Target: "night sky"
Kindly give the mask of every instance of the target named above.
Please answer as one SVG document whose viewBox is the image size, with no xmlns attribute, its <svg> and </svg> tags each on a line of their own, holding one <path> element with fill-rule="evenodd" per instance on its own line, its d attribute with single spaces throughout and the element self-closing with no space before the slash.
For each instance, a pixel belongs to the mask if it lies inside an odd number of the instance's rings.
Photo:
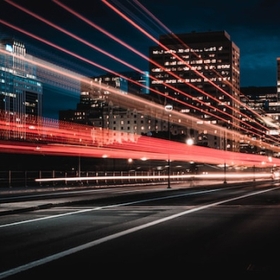
<svg viewBox="0 0 280 280">
<path fill-rule="evenodd" d="M 214 0 L 210 1 L 202 0 L 191 1 L 177 0 L 141 0 L 137 1 L 131 0 L 109 0 L 111 4 L 123 12 L 131 19 L 157 39 L 167 32 L 159 23 L 160 22 L 174 33 L 188 33 L 194 31 L 200 32 L 225 30 L 230 35 L 233 42 L 240 48 L 241 58 L 241 86 L 276 86 L 276 60 L 280 53 L 280 1 L 274 0 L 242 0 L 228 1 Z M 13 0 L 13 1 L 87 41 L 143 70 L 148 70 L 148 62 L 125 48 L 68 12 L 51 0 L 36 1 L 32 0 Z M 0 18 L 29 32 L 52 42 L 88 59 L 104 66 L 117 72 L 131 69 L 113 60 L 27 14 L 3 0 L 0 0 Z M 114 12 L 100 0 L 59 0 L 66 5 L 96 24 L 133 47 L 147 56 L 149 47 L 156 44 Z M 33 39 L 0 23 L 0 38 L 12 36 L 26 44 L 28 54 L 40 57 L 59 64 L 78 73 L 88 76 L 93 76 L 105 73 L 103 70 L 80 61 Z M 141 7 L 138 3 L 144 6 L 156 19 L 151 18 Z"/>
</svg>

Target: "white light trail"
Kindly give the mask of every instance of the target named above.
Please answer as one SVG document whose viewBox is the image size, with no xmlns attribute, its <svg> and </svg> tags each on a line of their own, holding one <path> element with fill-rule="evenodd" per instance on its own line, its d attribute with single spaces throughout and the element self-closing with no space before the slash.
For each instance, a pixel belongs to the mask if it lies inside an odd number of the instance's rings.
<svg viewBox="0 0 280 280">
<path fill-rule="evenodd" d="M 107 52 L 105 52 L 101 49 L 68 31 L 39 16 L 34 13 L 15 3 L 9 0 L 5 0 L 5 1 L 28 14 L 38 19 L 69 36 L 98 51 L 123 64 L 140 73 L 144 72 L 143 71 L 124 61 L 119 59 L 115 56 Z M 115 37 L 104 30 L 83 17 L 79 16 L 77 13 L 58 1 L 54 0 L 54 2 L 62 7 L 68 11 L 74 14 L 95 28 L 104 33 L 111 38 L 118 41 L 121 44 L 128 48 L 128 46 L 120 40 Z M 159 44 L 162 45 L 159 41 L 151 36 L 135 23 L 119 12 L 118 13 L 130 23 L 151 39 L 151 38 Z M 234 116 L 226 112 L 220 110 L 208 104 L 206 105 L 209 106 L 214 110 L 219 111 L 223 114 L 231 118 L 235 118 L 239 122 L 243 123 L 243 121 L 238 119 Z M 194 88 L 215 101 L 220 102 L 216 99 L 211 95 L 203 91 L 190 83 L 186 83 L 190 86 Z M 223 121 L 228 121 L 220 116 L 218 116 L 213 114 L 209 111 L 205 112 L 200 108 L 196 108 L 196 109 L 206 114 L 214 116 L 218 119 L 220 119 Z M 247 123 L 244 123 L 244 125 L 249 127 L 262 133 L 263 131 Z M 247 133 L 250 131 L 242 126 L 237 127 Z M 115 11 L 119 11 L 112 6 L 105 1 L 102 1 Z M 168 99 L 179 102 L 180 101 L 167 95 Z M 129 49 L 133 51 L 139 55 L 139 52 L 135 50 L 130 46 Z M 274 141 L 279 141 L 270 134 L 270 138 L 275 139 Z M 176 75 L 170 71 L 170 74 L 176 76 L 176 78 L 181 78 Z M 179 90 L 182 94 L 191 97 L 187 94 Z M 140 57 L 147 59 L 149 62 L 149 59 L 143 55 Z M 167 87 L 173 88 L 170 84 L 166 84 Z M 203 75 L 203 74 L 194 69 L 192 70 Z M 210 82 L 215 86 L 217 87 L 216 83 Z M 193 107 L 189 104 L 185 103 L 183 104 Z M 205 103 L 199 100 L 197 100 L 202 104 Z M 233 97 L 227 93 L 224 94 L 228 94 L 232 99 Z M 256 134 L 261 137 L 262 134 Z M 223 91 L 219 86 L 218 89 Z M 179 91 L 175 87 L 174 90 Z M 230 109 L 234 109 L 227 105 Z M 268 128 L 263 126 L 265 130 Z M 237 135 L 236 131 L 233 135 Z M 150 61 L 154 64 L 156 62 Z M 151 79 L 155 77 L 150 76 Z M 178 59 L 182 60 L 179 56 Z M 236 126 L 235 122 L 233 125 Z M 163 46 L 165 49 L 167 47 Z M 238 113 L 243 114 L 242 112 Z M 211 132 L 208 133 L 211 134 Z"/>
<path fill-rule="evenodd" d="M 168 179 L 169 175 L 141 175 L 133 176 L 135 175 L 127 176 L 123 175 L 121 176 L 99 176 L 77 177 L 68 177 L 46 178 L 38 178 L 34 180 L 37 182 L 44 182 L 63 181 L 67 182 L 68 181 L 91 181 L 114 180 L 135 180 L 140 179 L 153 180 Z M 242 180 L 247 179 L 267 179 L 271 178 L 271 173 L 228 173 L 227 171 L 226 176 L 227 179 L 238 179 Z M 216 173 L 214 174 L 190 174 L 170 175 L 170 179 L 220 179 L 225 177 L 225 173 Z"/>
</svg>

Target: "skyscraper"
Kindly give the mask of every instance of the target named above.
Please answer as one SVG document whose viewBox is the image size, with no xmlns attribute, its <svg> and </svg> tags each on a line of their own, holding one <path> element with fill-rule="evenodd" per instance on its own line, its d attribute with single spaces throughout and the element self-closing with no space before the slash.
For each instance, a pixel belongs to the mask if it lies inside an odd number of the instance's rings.
<svg viewBox="0 0 280 280">
<path fill-rule="evenodd" d="M 278 57 L 277 60 L 277 86 L 278 100 L 280 100 L 280 57 Z"/>
<path fill-rule="evenodd" d="M 159 102 L 163 104 L 172 103 L 173 108 L 183 113 L 191 115 L 196 117 L 199 124 L 207 123 L 217 125 L 228 128 L 230 134 L 234 131 L 238 131 L 239 123 L 238 119 L 239 115 L 240 69 L 240 54 L 239 49 L 231 40 L 229 34 L 224 31 L 219 31 L 215 32 L 205 32 L 199 33 L 195 32 L 183 34 L 168 34 L 160 36 L 159 41 L 159 45 L 150 47 L 150 65 L 149 69 L 151 77 L 150 82 L 151 94 L 156 96 L 156 91 L 160 93 L 157 97 Z M 238 151 L 238 139 L 233 137 L 226 144 L 222 135 L 214 136 L 203 130 L 197 131 L 198 143 L 214 148 L 226 148 L 233 151 Z"/>
<path fill-rule="evenodd" d="M 34 116 L 35 117 L 42 116 L 42 97 L 43 91 L 42 84 L 38 79 L 36 75 L 36 66 L 32 62 L 32 56 L 26 54 L 25 45 L 12 39 L 5 39 L 0 41 L 0 108 L 2 115 L 7 121 L 16 123 L 20 126 L 26 124 L 26 118 Z M 25 131 L 21 130 L 16 131 L 9 131 L 13 134 L 12 136 L 18 138 L 25 138 Z M 8 138 L 12 135 L 6 135 Z"/>
</svg>

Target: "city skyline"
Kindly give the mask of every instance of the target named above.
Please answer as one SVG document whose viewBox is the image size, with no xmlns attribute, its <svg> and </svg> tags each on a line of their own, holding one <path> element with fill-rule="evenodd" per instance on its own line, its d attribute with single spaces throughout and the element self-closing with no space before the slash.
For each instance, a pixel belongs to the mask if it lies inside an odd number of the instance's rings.
<svg viewBox="0 0 280 280">
<path fill-rule="evenodd" d="M 276 86 L 276 60 L 280 53 L 280 39 L 276 31 L 279 24 L 276 11 L 279 4 L 275 1 L 250 1 L 237 5 L 234 1 L 224 2 L 216 0 L 209 3 L 202 0 L 195 3 L 181 3 L 177 0 L 173 1 L 166 0 L 159 3 L 155 0 L 151 1 L 115 1 L 111 3 L 107 1 L 95 1 L 89 4 L 82 1 L 48 1 L 38 4 L 33 1 L 26 1 L 22 3 L 10 0 L 1 2 L 0 18 L 6 22 L 52 42 L 88 59 L 118 72 L 129 70 L 126 66 L 105 56 L 63 33 L 13 5 L 15 3 L 53 23 L 78 36 L 84 40 L 101 48 L 118 58 L 128 62 L 145 71 L 148 67 L 148 63 L 116 42 L 64 9 L 59 4 L 63 4 L 75 11 L 79 14 L 144 54 L 147 55 L 149 47 L 156 44 L 138 31 L 138 30 L 108 7 L 107 3 L 111 4 L 124 13 L 156 39 L 161 35 L 170 31 L 176 34 L 192 32 L 192 31 L 201 32 L 224 30 L 229 33 L 233 42 L 240 48 L 241 54 L 240 66 L 241 70 L 241 87 L 250 86 Z M 23 41 L 31 55 L 37 55 L 55 63 L 56 61 L 77 72 L 89 76 L 94 76 L 104 73 L 104 71 L 75 59 L 11 28 L 0 24 L 0 36 L 10 36 Z"/>
<path fill-rule="evenodd" d="M 270 140 L 274 145 L 279 140 L 271 134 L 271 126 L 263 126 L 264 119 L 255 110 L 252 117 L 239 111 L 239 99 L 237 106 L 229 100 L 237 101 L 234 96 L 239 96 L 239 50 L 226 32 L 208 32 L 196 33 L 192 32 L 177 38 L 176 42 L 168 36 L 162 37 L 158 47 L 150 50 L 150 61 L 154 66 L 148 69 L 156 76 L 150 76 L 156 86 L 154 90 L 158 94 L 172 97 L 172 92 L 167 92 L 167 88 L 171 88 L 175 92 L 172 100 L 189 107 L 176 108 L 176 103 L 170 115 L 165 114 L 165 102 L 150 102 L 132 95 L 127 95 L 119 90 L 118 73 L 116 73 L 116 78 L 111 86 L 107 84 L 107 77 L 104 84 L 99 78 L 91 81 L 82 77 L 77 77 L 77 73 L 69 73 L 69 79 L 82 79 L 90 88 L 78 89 L 77 95 L 85 95 L 83 105 L 89 105 L 89 123 L 95 127 L 96 107 L 104 108 L 103 104 L 105 99 L 109 101 L 110 106 L 114 105 L 115 99 L 117 103 L 116 108 L 125 103 L 125 108 L 133 110 L 128 114 L 124 109 L 126 120 L 120 118 L 118 125 L 122 126 L 117 128 L 117 117 L 119 113 L 114 114 L 110 107 L 106 115 L 97 116 L 97 121 L 103 130 L 105 119 L 108 126 L 111 122 L 115 127 L 108 127 L 113 131 L 127 131 L 131 134 L 131 124 L 134 130 L 138 129 L 138 124 L 141 131 L 136 131 L 139 136 L 146 126 L 148 133 L 152 131 L 151 118 L 144 122 L 145 113 L 168 122 L 164 129 L 171 133 L 170 123 L 191 128 L 189 132 L 177 129 L 173 126 L 175 132 L 194 137 L 193 129 L 197 124 L 198 138 L 202 145 L 211 148 L 210 141 L 207 135 L 213 135 L 213 145 L 216 149 L 228 152 L 238 150 L 238 145 L 234 144 L 236 135 L 241 138 L 237 140 L 251 146 L 255 141 L 260 149 L 259 154 L 263 153 L 267 147 L 270 157 L 273 151 L 278 152 L 278 146 L 271 150 Z M 31 101 L 25 99 L 20 103 L 24 113 L 26 109 L 33 109 L 35 102 L 40 101 L 34 95 L 34 88 L 26 85 L 31 77 L 33 85 L 38 73 L 38 84 L 45 79 L 45 71 L 39 72 L 41 67 L 50 71 L 51 83 L 58 85 L 65 79 L 60 76 L 66 75 L 66 70 L 59 67 L 54 67 L 42 60 L 42 64 L 38 59 L 34 60 L 26 54 L 24 45 L 13 40 L 4 41 L 2 47 L 3 55 L 9 63 L 5 63 L 5 59 L 0 59 L 3 63 L 2 86 L 2 95 L 13 98 L 12 102 L 8 102 L 8 98 L 3 99 L 3 103 L 9 111 L 18 113 L 13 106 L 19 98 L 32 97 Z M 103 142 L 104 133 L 93 138 L 92 128 L 84 128 L 86 136 L 77 134 L 78 128 L 73 128 L 73 123 L 67 125 L 70 129 L 69 139 L 60 139 L 68 129 L 64 129 L 62 134 L 54 131 L 51 125 L 50 134 L 46 125 L 46 131 L 36 141 L 46 140 L 53 141 L 74 141 L 75 145 L 89 140 L 91 144 L 99 143 L 100 138 Z M 4 125 L 4 135 L 11 132 L 17 137 L 21 133 L 22 138 L 33 136 L 34 122 L 40 123 L 40 113 L 33 112 L 32 116 L 23 114 L 20 118 L 16 113 L 13 124 L 18 124 L 19 120 L 24 122 L 30 119 L 31 124 L 12 127 Z M 195 91 L 176 89 L 167 85 L 177 82 L 181 85 L 183 81 Z M 28 67 L 24 60 L 32 65 L 34 61 L 38 67 L 36 73 L 23 73 Z M 251 125 L 251 121 L 256 122 L 251 118 L 256 115 L 260 118 L 260 125 L 267 133 Z M 9 78 L 26 77 L 25 83 L 9 83 Z M 200 117 L 194 120 L 188 113 L 193 108 L 193 115 L 200 111 Z M 46 148 L 38 145 L 31 148 L 33 153 Z M 80 119 L 81 113 L 87 116 L 86 107 L 79 107 L 82 109 L 79 113 L 77 120 Z M 89 97 L 94 97 L 102 102 L 91 103 Z M 226 122 L 227 126 L 217 125 L 218 121 Z M 231 96 L 227 86 L 232 87 L 234 92 Z M 138 111 L 144 114 L 139 115 L 138 123 L 135 116 Z M 63 85 L 70 88 L 71 80 Z M 160 83 L 166 88 L 157 90 Z M 203 85 L 207 86 L 208 93 L 203 91 Z M 152 61 L 158 61 L 163 65 L 153 64 Z M 96 94 L 92 93 L 92 88 L 97 88 Z M 16 87 L 6 90 L 10 84 Z M 246 133 L 241 135 L 239 131 L 244 129 Z M 220 95 L 215 96 L 217 87 Z M 258 139 L 262 139 L 267 138 L 260 144 Z M 261 109 L 269 100 L 265 99 L 266 103 L 262 103 Z M 221 149 L 221 142 L 226 149 Z M 230 128 L 237 127 L 236 132 Z M 154 83 L 150 83 L 152 91 Z M 131 123 L 131 115 L 135 119 Z M 41 128 L 35 132 L 40 134 Z M 47 152 L 55 153 L 55 149 Z M 189 46 L 184 45 L 185 39 Z M 232 145 L 227 139 L 233 140 Z M 234 116 L 232 120 L 225 119 Z M 171 72 L 176 76 L 169 76 Z M 102 114 L 107 112 L 101 109 Z M 210 89 L 209 85 L 216 87 Z M 162 74 L 162 69 L 167 72 Z M 279 120 L 277 115 L 274 120 Z M 215 117 L 211 121 L 210 116 Z M 222 113 L 219 117 L 217 112 Z M 189 84 L 190 80 L 194 84 Z M 197 87 L 193 85 L 197 82 Z M 241 114 L 236 117 L 236 113 Z M 55 103 L 59 100 L 54 99 Z M 176 44 L 178 39 L 180 43 Z M 214 71 L 217 76 L 213 75 Z M 22 92 L 23 95 L 17 94 Z M 227 81 L 231 81 L 229 85 Z M 233 131 L 232 135 L 229 131 Z"/>
</svg>

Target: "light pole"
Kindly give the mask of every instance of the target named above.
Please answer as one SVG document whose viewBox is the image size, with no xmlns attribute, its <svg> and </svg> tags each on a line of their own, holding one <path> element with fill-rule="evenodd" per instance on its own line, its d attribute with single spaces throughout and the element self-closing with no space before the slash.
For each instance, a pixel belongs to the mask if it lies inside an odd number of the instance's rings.
<svg viewBox="0 0 280 280">
<path fill-rule="evenodd" d="M 194 144 L 194 140 L 192 138 L 188 138 L 186 141 L 186 143 L 188 146 L 192 146 Z M 194 178 L 193 177 L 195 176 L 191 176 L 190 186 L 193 187 L 193 180 Z M 191 169 L 190 171 L 191 167 L 189 170 L 191 173 Z M 190 163 L 191 165 L 191 162 Z"/>
<path fill-rule="evenodd" d="M 225 152 L 224 159 L 224 184 L 227 184 L 226 175 L 227 170 L 226 163 L 226 151 L 227 147 L 225 146 L 227 146 L 227 142 L 225 130 L 224 131 L 224 154 Z"/>
<path fill-rule="evenodd" d="M 173 109 L 173 106 L 169 104 L 165 106 L 165 110 L 168 114 L 168 139 L 170 142 L 170 113 Z M 167 160 L 168 164 L 168 185 L 167 187 L 168 189 L 171 188 L 170 177 L 171 177 L 170 154 L 170 147 L 168 147 L 168 162 Z M 169 144 L 170 146 L 170 143 Z"/>
</svg>

